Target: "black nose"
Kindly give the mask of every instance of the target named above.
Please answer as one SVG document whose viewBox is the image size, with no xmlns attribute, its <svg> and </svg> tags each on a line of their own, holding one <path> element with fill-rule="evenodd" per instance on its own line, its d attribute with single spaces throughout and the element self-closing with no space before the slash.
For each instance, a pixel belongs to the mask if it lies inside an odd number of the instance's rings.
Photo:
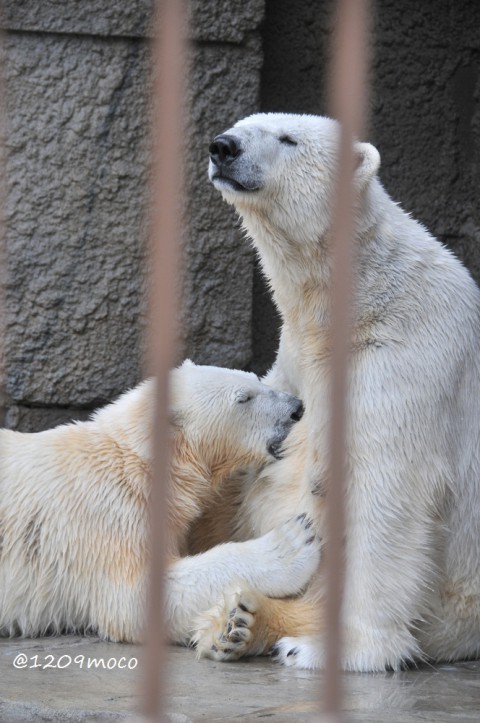
<svg viewBox="0 0 480 723">
<path fill-rule="evenodd" d="M 298 422 L 302 417 L 304 413 L 304 408 L 303 404 L 300 400 L 296 400 L 298 404 L 298 405 L 291 415 L 291 419 L 295 422 Z"/>
<path fill-rule="evenodd" d="M 231 162 L 241 153 L 240 140 L 234 136 L 226 134 L 223 134 L 216 137 L 209 147 L 210 157 L 213 163 L 218 166 L 222 164 Z"/>
</svg>

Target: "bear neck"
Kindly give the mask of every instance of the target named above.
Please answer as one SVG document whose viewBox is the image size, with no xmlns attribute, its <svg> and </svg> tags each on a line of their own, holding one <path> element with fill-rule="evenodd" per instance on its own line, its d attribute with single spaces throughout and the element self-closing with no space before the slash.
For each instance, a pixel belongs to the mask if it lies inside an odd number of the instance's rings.
<svg viewBox="0 0 480 723">
<path fill-rule="evenodd" d="M 295 243 L 279 228 L 273 225 L 267 215 L 250 212 L 242 215 L 243 227 L 252 241 L 260 262 L 263 273 L 271 289 L 277 309 L 284 318 L 291 312 L 296 312 L 300 299 L 304 297 L 305 288 L 314 289 L 317 303 L 322 308 L 329 291 L 330 270 L 328 254 L 326 250 L 327 244 L 323 239 L 318 239 L 307 245 Z"/>
<path fill-rule="evenodd" d="M 211 492 L 211 482 L 209 469 L 196 447 L 181 428 L 176 428 L 173 433 L 171 454 L 169 498 L 169 516 L 176 521 L 175 526 L 180 540 L 187 534 L 190 525 L 202 514 L 206 502 Z"/>
<path fill-rule="evenodd" d="M 169 515 L 171 522 L 169 527 L 175 534 L 170 534 L 168 550 L 169 555 L 174 557 L 186 553 L 188 537 L 194 524 L 212 505 L 220 492 L 229 481 L 250 466 L 258 473 L 263 466 L 251 459 L 251 454 L 234 460 L 234 453 L 230 454 L 228 449 L 223 449 L 221 444 L 216 444 L 212 440 L 185 433 L 183 429 L 176 429 L 172 445 L 169 497 Z"/>
<path fill-rule="evenodd" d="M 283 321 L 295 325 L 302 319 L 309 323 L 314 322 L 316 326 L 328 326 L 330 314 L 331 280 L 332 273 L 330 248 L 331 244 L 331 236 L 329 232 L 307 244 L 296 244 L 282 236 L 278 231 L 274 233 L 257 218 L 244 219 L 245 229 L 254 242 L 263 273 L 272 292 L 274 301 Z M 356 233 L 355 246 L 361 243 L 360 237 L 365 233 Z M 373 233 L 371 228 L 366 233 Z"/>
<path fill-rule="evenodd" d="M 293 329 L 303 326 L 328 329 L 330 321 L 331 277 L 331 231 L 309 242 L 293 243 L 280 229 L 273 227 L 265 213 L 258 214 L 249 209 L 243 216 L 243 224 L 258 253 L 263 272 L 272 290 L 275 303 L 284 323 Z M 390 263 L 372 264 L 372 259 L 387 259 L 393 253 L 398 256 L 397 241 L 391 227 L 390 219 L 398 219 L 401 224 L 409 223 L 417 225 L 387 194 L 378 179 L 374 178 L 364 193 L 356 213 L 354 248 L 356 254 L 355 271 L 354 326 L 362 327 L 366 318 L 371 317 L 372 309 L 364 305 L 364 299 L 370 299 L 376 286 L 384 287 L 386 270 L 391 273 Z M 400 273 L 406 273 L 407 269 L 397 262 Z"/>
<path fill-rule="evenodd" d="M 228 435 L 217 434 L 214 439 L 210 438 L 198 440 L 196 444 L 196 452 L 198 459 L 202 460 L 202 464 L 207 471 L 207 476 L 209 480 L 209 485 L 212 492 L 216 492 L 229 478 L 247 468 L 251 467 L 259 471 L 266 461 L 264 458 L 260 459 L 258 455 L 250 451 L 241 451 L 237 448 L 235 443 L 229 443 Z"/>
</svg>

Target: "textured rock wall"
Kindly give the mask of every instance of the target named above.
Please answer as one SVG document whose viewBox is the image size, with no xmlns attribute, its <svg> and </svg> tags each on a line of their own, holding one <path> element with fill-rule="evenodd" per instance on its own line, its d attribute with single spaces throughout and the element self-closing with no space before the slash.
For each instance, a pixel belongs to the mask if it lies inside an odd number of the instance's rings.
<svg viewBox="0 0 480 723">
<path fill-rule="evenodd" d="M 5 0 L 2 19 L 5 28 L 8 124 L 7 147 L 7 243 L 8 273 L 6 309 L 7 423 L 17 429 L 39 429 L 72 417 L 85 417 L 90 409 L 116 395 L 140 379 L 145 303 L 146 206 L 149 159 L 148 132 L 149 95 L 148 91 L 150 0 L 133 0 L 127 3 L 103 0 Z M 243 367 L 251 358 L 252 255 L 235 228 L 234 217 L 206 181 L 207 149 L 211 136 L 240 116 L 258 109 L 261 56 L 259 28 L 263 15 L 264 0 L 248 0 L 238 5 L 222 0 L 197 0 L 191 4 L 191 81 L 189 93 L 192 119 L 186 138 L 188 183 L 191 191 L 187 205 L 190 224 L 186 240 L 183 301 L 184 349 L 194 360 Z"/>
<path fill-rule="evenodd" d="M 431 2 L 383 0 L 374 3 L 372 90 L 368 139 L 378 146 L 382 157 L 380 175 L 389 193 L 451 248 L 467 265 L 476 279 L 480 282 L 480 205 L 477 198 L 480 181 L 480 4 L 471 0 L 438 0 Z M 325 82 L 331 22 L 331 1 L 319 3 L 314 0 L 267 0 L 263 38 L 265 63 L 262 74 L 261 102 L 263 111 L 277 111 L 326 113 Z M 257 272 L 255 279 L 254 317 L 254 370 L 263 371 L 273 360 L 276 345 L 277 320 L 272 306 L 267 306 L 264 286 Z"/>
</svg>

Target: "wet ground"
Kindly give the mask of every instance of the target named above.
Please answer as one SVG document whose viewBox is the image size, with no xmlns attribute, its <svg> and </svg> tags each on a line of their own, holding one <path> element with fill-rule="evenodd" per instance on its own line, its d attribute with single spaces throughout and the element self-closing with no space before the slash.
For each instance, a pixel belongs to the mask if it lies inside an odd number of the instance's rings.
<svg viewBox="0 0 480 723">
<path fill-rule="evenodd" d="M 142 649 L 138 646 L 111 644 L 78 637 L 64 637 L 21 641 L 0 639 L 0 722 L 21 721 L 115 721 L 131 719 L 138 709 L 140 700 L 140 669 Z M 245 662 L 223 664 L 205 660 L 197 661 L 192 650 L 171 647 L 169 651 L 168 720 L 174 723 L 187 723 L 197 721 L 255 721 L 265 719 L 280 721 L 317 721 L 316 701 L 321 689 L 321 674 L 282 668 L 267 658 L 252 659 Z M 450 665 L 442 665 L 397 673 L 345 675 L 345 720 L 375 723 L 470 721 L 480 722 L 480 661 Z"/>
</svg>

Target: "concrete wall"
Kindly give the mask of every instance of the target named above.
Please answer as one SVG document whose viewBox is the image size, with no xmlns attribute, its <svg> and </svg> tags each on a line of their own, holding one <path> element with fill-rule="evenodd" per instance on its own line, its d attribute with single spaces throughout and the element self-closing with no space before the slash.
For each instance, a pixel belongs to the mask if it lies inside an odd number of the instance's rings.
<svg viewBox="0 0 480 723">
<path fill-rule="evenodd" d="M 478 197 L 480 180 L 480 3 L 470 0 L 436 0 L 432 2 L 377 0 L 373 29 L 374 39 L 369 139 L 379 148 L 382 157 L 381 178 L 390 194 L 440 238 L 465 262 L 476 279 L 480 282 L 480 204 Z M 332 3 L 328 0 L 320 3 L 315 0 L 267 0 L 263 40 L 265 61 L 262 73 L 261 100 L 263 111 L 326 113 L 325 84 Z M 265 288 L 258 273 L 255 278 L 254 318 L 254 370 L 263 371 L 273 361 L 276 344 L 277 319 L 273 308 L 266 303 Z"/>
<path fill-rule="evenodd" d="M 6 53 L 8 132 L 7 137 L 7 240 L 8 274 L 6 308 L 7 424 L 18 429 L 39 429 L 70 418 L 86 416 L 89 410 L 116 395 L 140 379 L 145 307 L 146 200 L 149 162 L 148 128 L 149 98 L 148 91 L 150 0 L 132 0 L 127 3 L 104 0 L 6 0 L 3 5 Z M 184 142 L 188 151 L 187 176 L 192 193 L 187 204 L 190 221 L 185 258 L 185 280 L 183 292 L 184 351 L 196 360 L 240 367 L 247 365 L 251 357 L 252 255 L 235 228 L 233 215 L 206 181 L 208 143 L 214 134 L 243 114 L 258 110 L 261 58 L 260 26 L 264 8 L 264 0 L 247 0 L 234 7 L 228 0 L 197 0 L 191 4 L 192 71 L 189 98 L 193 118 Z"/>
</svg>

